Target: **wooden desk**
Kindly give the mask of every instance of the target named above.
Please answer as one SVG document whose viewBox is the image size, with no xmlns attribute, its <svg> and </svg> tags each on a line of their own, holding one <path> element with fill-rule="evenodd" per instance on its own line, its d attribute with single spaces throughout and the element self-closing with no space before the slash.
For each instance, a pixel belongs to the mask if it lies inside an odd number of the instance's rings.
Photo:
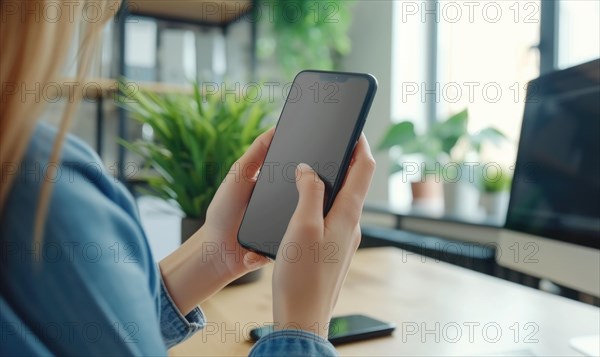
<svg viewBox="0 0 600 357">
<path fill-rule="evenodd" d="M 528 349 L 539 355 L 578 355 L 567 343 L 573 336 L 599 334 L 600 330 L 600 309 L 504 281 L 393 248 L 373 248 L 359 251 L 353 262 L 335 311 L 336 315 L 360 313 L 396 323 L 397 329 L 392 336 L 340 346 L 338 350 L 341 355 L 354 356 L 407 356 L 478 355 Z M 271 319 L 271 283 L 272 265 L 265 268 L 261 281 L 257 283 L 225 289 L 213 297 L 202 306 L 210 323 L 205 329 L 169 352 L 174 356 L 197 355 L 247 355 L 252 345 L 246 338 L 250 329 Z"/>
</svg>

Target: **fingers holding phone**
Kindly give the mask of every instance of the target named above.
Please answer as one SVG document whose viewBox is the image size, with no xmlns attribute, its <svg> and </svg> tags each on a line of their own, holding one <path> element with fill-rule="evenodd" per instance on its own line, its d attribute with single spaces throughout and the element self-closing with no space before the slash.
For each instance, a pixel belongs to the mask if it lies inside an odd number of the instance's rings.
<svg viewBox="0 0 600 357">
<path fill-rule="evenodd" d="M 340 225 L 351 230 L 358 224 L 363 205 L 376 167 L 376 163 L 371 152 L 369 144 L 364 134 L 361 134 L 354 151 L 352 162 L 342 187 L 335 200 L 326 220 L 326 224 L 331 225 Z"/>
<path fill-rule="evenodd" d="M 243 217 L 244 211 L 247 205 L 256 182 L 256 176 L 264 160 L 275 129 L 271 128 L 256 138 L 245 153 L 234 163 L 216 193 L 208 209 L 207 215 L 208 217 L 207 223 L 216 222 L 216 224 L 229 228 L 237 229 Z"/>
<path fill-rule="evenodd" d="M 328 334 L 328 325 L 351 261 L 360 241 L 360 232 L 359 221 L 365 197 L 375 169 L 375 165 L 366 139 L 362 136 L 355 150 L 354 157 L 354 165 L 349 169 L 346 181 L 335 201 L 334 207 L 325 219 L 322 215 L 322 206 L 325 187 L 314 170 L 307 165 L 299 165 L 298 169 L 301 173 L 298 178 L 297 186 L 299 195 L 298 205 L 279 248 L 275 264 L 273 279 L 274 320 L 276 329 L 299 329 L 311 331 L 325 338 Z"/>
</svg>

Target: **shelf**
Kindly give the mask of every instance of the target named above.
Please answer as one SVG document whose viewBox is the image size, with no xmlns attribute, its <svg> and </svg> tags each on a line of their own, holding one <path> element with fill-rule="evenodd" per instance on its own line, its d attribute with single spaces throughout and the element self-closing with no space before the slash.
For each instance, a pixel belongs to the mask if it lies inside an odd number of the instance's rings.
<svg viewBox="0 0 600 357">
<path fill-rule="evenodd" d="M 83 99 L 90 100 L 97 100 L 101 98 L 111 98 L 117 92 L 118 88 L 116 79 L 102 78 L 91 78 L 82 83 L 81 89 L 83 92 Z M 181 85 L 158 82 L 137 82 L 129 81 L 138 85 L 140 90 L 147 91 L 159 94 L 178 93 L 193 93 L 193 87 L 190 85 Z M 73 89 L 73 85 L 76 81 L 72 78 L 64 78 L 50 86 L 44 91 L 44 95 L 49 98 L 68 98 Z"/>
<path fill-rule="evenodd" d="M 179 22 L 183 22 L 213 26 L 225 26 L 233 22 L 251 10 L 253 1 L 247 0 L 222 0 L 218 1 L 212 0 L 148 0 L 132 2 L 129 9 L 131 15 L 148 17 Z"/>
<path fill-rule="evenodd" d="M 364 206 L 364 211 L 379 214 L 395 216 L 397 220 L 400 219 L 409 219 L 420 220 L 425 222 L 430 221 L 439 221 L 449 223 L 454 223 L 464 225 L 476 226 L 494 228 L 500 228 L 503 226 L 504 222 L 495 218 L 486 216 L 469 218 L 455 217 L 442 214 L 433 213 L 423 209 L 407 208 L 399 208 L 384 202 L 367 202 Z"/>
</svg>

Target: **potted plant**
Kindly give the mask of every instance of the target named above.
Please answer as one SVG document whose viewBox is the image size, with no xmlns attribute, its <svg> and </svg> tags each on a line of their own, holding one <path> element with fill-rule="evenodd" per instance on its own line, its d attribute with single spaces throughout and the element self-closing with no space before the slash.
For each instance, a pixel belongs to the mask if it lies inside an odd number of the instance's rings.
<svg viewBox="0 0 600 357">
<path fill-rule="evenodd" d="M 504 170 L 500 170 L 496 176 L 482 175 L 482 187 L 481 204 L 485 210 L 488 218 L 495 221 L 500 222 L 504 220 L 506 215 L 509 200 L 512 177 Z"/>
<path fill-rule="evenodd" d="M 442 163 L 449 158 L 452 149 L 466 130 L 467 111 L 463 111 L 452 116 L 446 120 L 434 123 L 422 134 L 417 134 L 413 122 L 408 120 L 392 125 L 385 134 L 378 147 L 379 150 L 390 150 L 395 162 L 392 168 L 392 173 L 403 171 L 405 175 L 413 175 L 411 182 L 411 188 L 413 196 L 413 204 L 423 200 L 441 200 L 442 196 L 441 175 Z M 407 161 L 410 156 L 416 157 L 416 161 Z"/>
<path fill-rule="evenodd" d="M 120 88 L 122 95 L 120 102 L 132 115 L 134 119 L 152 129 L 151 138 L 143 138 L 130 142 L 120 141 L 125 146 L 142 157 L 147 166 L 155 172 L 144 178 L 149 187 L 148 192 L 177 205 L 182 211 L 184 215 L 181 222 L 181 237 L 182 243 L 201 227 L 204 223 L 208 206 L 231 166 L 247 149 L 257 136 L 266 130 L 266 119 L 272 110 L 266 101 L 246 100 L 242 97 L 214 92 L 210 95 L 201 93 L 200 84 L 193 84 L 193 93 L 173 93 L 160 95 L 146 91 L 141 91 L 121 83 Z"/>
<path fill-rule="evenodd" d="M 468 119 L 468 110 L 466 109 L 461 112 L 464 123 L 460 127 L 461 131 L 459 139 L 449 151 L 450 160 L 445 166 L 443 171 L 444 185 L 444 211 L 446 216 L 468 220 L 478 219 L 483 215 L 479 205 L 480 199 L 480 193 L 479 186 L 481 177 L 480 156 L 484 143 L 488 142 L 498 145 L 506 139 L 505 134 L 494 128 L 488 127 L 471 134 L 467 129 Z"/>
<path fill-rule="evenodd" d="M 285 0 L 276 0 L 272 1 L 263 1 L 263 7 L 260 11 L 265 15 L 261 17 L 266 23 L 267 30 L 258 42 L 258 53 L 261 58 L 277 58 L 275 65 L 280 66 L 286 78 L 292 77 L 301 70 L 308 68 L 330 70 L 337 68 L 339 58 L 349 53 L 351 49 L 351 43 L 348 33 L 351 20 L 351 1 L 335 0 L 327 1 Z"/>
<path fill-rule="evenodd" d="M 443 169 L 443 175 L 444 215 L 448 217 L 464 220 L 478 220 L 481 216 L 481 211 L 479 205 L 480 197 L 480 193 L 478 188 L 479 176 L 477 168 L 469 165 L 464 162 L 451 162 Z"/>
</svg>

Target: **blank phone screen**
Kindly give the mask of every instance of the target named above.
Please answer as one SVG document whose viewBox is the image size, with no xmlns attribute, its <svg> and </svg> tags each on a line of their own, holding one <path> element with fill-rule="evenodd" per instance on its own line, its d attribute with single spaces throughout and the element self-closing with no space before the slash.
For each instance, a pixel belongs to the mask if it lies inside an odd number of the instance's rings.
<svg viewBox="0 0 600 357">
<path fill-rule="evenodd" d="M 343 166 L 349 161 L 358 133 L 362 128 L 375 88 L 375 80 L 367 75 L 318 72 L 301 72 L 296 78 L 290 90 L 269 149 L 262 167 L 237 237 L 241 244 L 274 258 L 298 202 L 298 194 L 296 186 L 296 168 L 299 163 L 305 163 L 311 166 L 319 175 L 326 187 L 325 212 L 335 194 L 334 190 L 342 180 Z"/>
</svg>

